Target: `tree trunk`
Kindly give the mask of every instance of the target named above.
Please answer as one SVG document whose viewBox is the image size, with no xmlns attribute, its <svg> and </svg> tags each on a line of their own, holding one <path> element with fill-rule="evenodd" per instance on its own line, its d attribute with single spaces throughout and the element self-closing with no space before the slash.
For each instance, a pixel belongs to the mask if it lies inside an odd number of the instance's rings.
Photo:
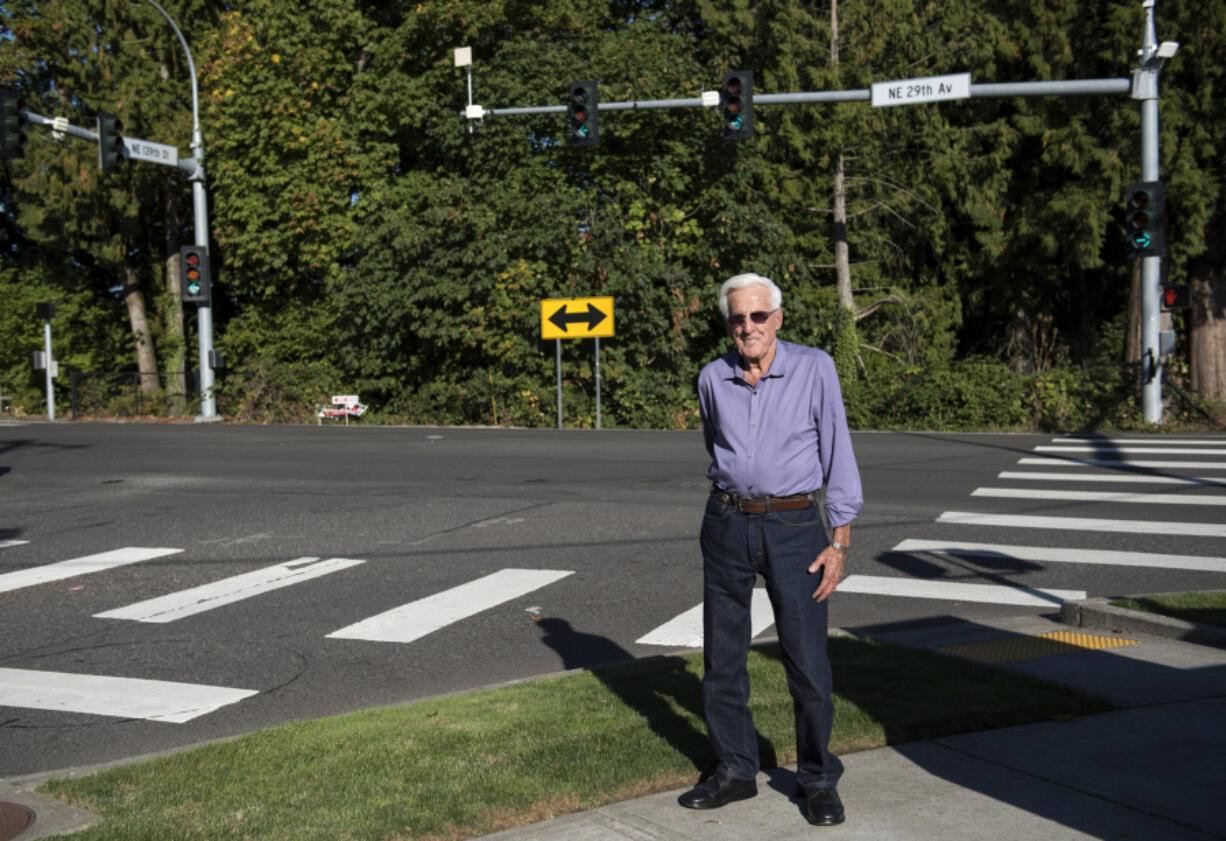
<svg viewBox="0 0 1226 841">
<path fill-rule="evenodd" d="M 1126 322 L 1124 356 L 1125 363 L 1139 363 L 1141 359 L 1141 260 L 1132 259 L 1130 290 Z"/>
<path fill-rule="evenodd" d="M 166 251 L 166 284 L 170 298 L 169 323 L 168 327 L 174 352 L 167 360 L 169 370 L 176 383 L 174 402 L 174 412 L 179 415 L 184 411 L 187 392 L 186 374 L 187 356 L 180 274 L 180 223 L 177 198 L 178 180 L 177 173 L 167 176 L 167 187 L 165 195 Z"/>
<path fill-rule="evenodd" d="M 142 390 L 149 393 L 157 391 L 159 386 L 156 356 L 143 295 L 140 290 L 137 277 L 133 269 L 125 263 L 123 268 L 125 281 L 124 288 L 124 297 L 134 341 L 138 368 Z"/>
<path fill-rule="evenodd" d="M 833 226 L 836 278 L 836 289 L 840 306 L 854 311 L 854 300 L 852 294 L 848 241 L 847 243 L 844 155 L 841 149 L 837 154 L 833 179 Z M 837 75 L 839 56 L 838 0 L 831 0 L 831 63 Z"/>
<path fill-rule="evenodd" d="M 1188 276 L 1191 295 L 1189 354 L 1190 359 L 1191 387 L 1201 398 L 1221 405 L 1226 404 L 1226 272 L 1223 267 L 1226 262 L 1226 211 L 1219 207 L 1206 226 L 1207 251 L 1190 262 Z"/>
</svg>

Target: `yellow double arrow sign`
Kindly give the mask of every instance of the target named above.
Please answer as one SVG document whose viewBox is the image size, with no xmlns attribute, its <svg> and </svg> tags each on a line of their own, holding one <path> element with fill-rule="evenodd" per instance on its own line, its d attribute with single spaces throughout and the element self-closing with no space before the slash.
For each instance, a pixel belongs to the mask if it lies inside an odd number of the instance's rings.
<svg viewBox="0 0 1226 841">
<path fill-rule="evenodd" d="M 541 302 L 541 339 L 569 339 L 610 337 L 614 336 L 613 297 L 593 297 L 595 298 L 546 299 Z"/>
</svg>

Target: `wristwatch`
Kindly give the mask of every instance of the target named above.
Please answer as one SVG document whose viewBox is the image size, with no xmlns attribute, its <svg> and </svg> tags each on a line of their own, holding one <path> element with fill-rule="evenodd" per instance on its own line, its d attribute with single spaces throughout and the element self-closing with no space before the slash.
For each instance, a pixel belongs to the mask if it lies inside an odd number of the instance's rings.
<svg viewBox="0 0 1226 841">
<path fill-rule="evenodd" d="M 833 540 L 830 545 L 834 548 L 846 554 L 851 547 L 843 544 L 836 540 Z"/>
</svg>

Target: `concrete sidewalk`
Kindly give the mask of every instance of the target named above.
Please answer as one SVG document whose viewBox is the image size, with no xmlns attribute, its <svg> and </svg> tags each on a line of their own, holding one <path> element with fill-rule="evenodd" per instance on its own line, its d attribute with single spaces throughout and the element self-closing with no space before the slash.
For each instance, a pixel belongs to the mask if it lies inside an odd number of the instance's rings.
<svg viewBox="0 0 1226 841">
<path fill-rule="evenodd" d="M 1089 630 L 1028 617 L 987 625 L 954 622 L 921 629 L 872 631 L 879 641 L 930 649 L 972 645 L 989 654 L 995 646 L 1009 646 L 1027 656 L 998 665 L 1100 695 L 1122 707 L 1121 711 L 1064 722 L 1046 722 L 878 749 L 842 756 L 847 771 L 838 789 L 847 809 L 847 822 L 834 828 L 811 827 L 805 819 L 792 768 L 760 773 L 758 797 L 706 812 L 679 807 L 679 789 L 487 836 L 484 841 L 787 841 L 819 837 L 870 841 L 1042 841 L 1084 839 L 1167 841 L 1226 839 L 1226 649 L 1189 643 L 1147 633 L 1144 622 L 1123 629 Z M 1059 645 L 1037 634 L 1085 635 L 1079 643 L 1113 647 L 1065 648 L 1063 653 L 1030 656 Z"/>
<path fill-rule="evenodd" d="M 1064 614 L 1084 628 L 1028 616 L 984 624 L 953 621 L 920 628 L 874 628 L 850 633 L 896 644 L 996 659 L 1000 666 L 1096 694 L 1122 707 L 1121 711 L 1063 722 L 1054 721 L 907 744 L 842 756 L 847 771 L 838 789 L 849 815 L 845 824 L 829 828 L 812 827 L 805 820 L 792 769 L 785 768 L 759 774 L 759 796 L 714 811 L 692 811 L 677 805 L 682 790 L 656 794 L 487 836 L 485 841 L 782 841 L 818 837 L 880 841 L 1032 841 L 1107 839 L 1117 841 L 1200 841 L 1226 838 L 1226 648 L 1171 639 L 1172 628 L 1151 625 L 1143 614 L 1096 616 L 1097 604 L 1085 604 Z M 25 780 L 0 781 L 0 801 L 23 804 L 37 812 L 37 821 L 15 840 L 31 841 L 84 828 L 99 819 L 32 791 L 48 774 Z"/>
</svg>

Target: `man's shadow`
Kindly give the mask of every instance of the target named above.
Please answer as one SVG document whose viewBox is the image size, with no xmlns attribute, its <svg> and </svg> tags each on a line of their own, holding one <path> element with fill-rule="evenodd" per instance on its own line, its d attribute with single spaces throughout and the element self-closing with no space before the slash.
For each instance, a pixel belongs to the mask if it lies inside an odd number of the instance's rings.
<svg viewBox="0 0 1226 841">
<path fill-rule="evenodd" d="M 703 726 L 701 679 L 686 669 L 684 659 L 676 656 L 660 656 L 638 661 L 627 651 L 608 638 L 576 631 L 567 620 L 543 617 L 537 624 L 544 630 L 543 643 L 556 651 L 567 669 L 586 668 L 627 706 L 642 716 L 652 731 L 690 761 L 704 780 L 714 773 L 716 762 Z M 762 769 L 777 768 L 777 759 L 773 744 L 758 735 Z"/>
</svg>

